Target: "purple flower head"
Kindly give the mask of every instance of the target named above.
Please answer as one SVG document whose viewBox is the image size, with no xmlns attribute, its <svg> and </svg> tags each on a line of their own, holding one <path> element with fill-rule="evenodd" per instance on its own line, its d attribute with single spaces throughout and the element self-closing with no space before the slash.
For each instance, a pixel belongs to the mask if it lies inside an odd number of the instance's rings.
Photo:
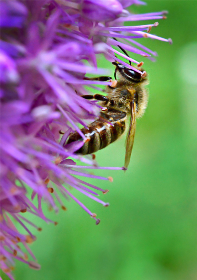
<svg viewBox="0 0 197 280">
<path fill-rule="evenodd" d="M 35 241 L 36 237 L 32 232 L 32 227 L 40 231 L 41 229 L 26 218 L 25 213 L 28 212 L 47 222 L 56 223 L 47 218 L 43 211 L 43 203 L 48 203 L 49 207 L 57 212 L 59 208 L 66 210 L 65 201 L 71 198 L 75 201 L 99 224 L 100 220 L 73 194 L 71 187 L 106 207 L 110 205 L 98 198 L 99 194 L 104 194 L 108 191 L 87 182 L 88 178 L 112 181 L 112 178 L 93 175 L 89 170 L 104 169 L 110 169 L 120 170 L 125 168 L 119 167 L 99 167 L 94 158 L 78 155 L 74 153 L 81 148 L 87 140 L 79 128 L 79 124 L 85 127 L 99 116 L 101 106 L 94 101 L 85 100 L 82 95 L 93 94 L 94 89 L 102 90 L 99 86 L 111 85 L 112 82 L 88 79 L 88 75 L 93 74 L 99 76 L 109 74 L 106 70 L 97 67 L 98 54 L 103 54 L 109 62 L 118 61 L 132 69 L 133 68 L 118 57 L 126 58 L 134 64 L 141 65 L 141 62 L 127 56 L 116 47 L 119 46 L 129 52 L 152 59 L 157 54 L 134 40 L 138 38 L 151 38 L 171 42 L 169 39 L 164 39 L 150 33 L 152 27 L 156 27 L 159 23 L 155 22 L 149 24 L 135 25 L 133 21 L 156 20 L 165 18 L 165 13 L 161 12 L 135 15 L 123 9 L 133 4 L 145 4 L 140 1 L 114 0 L 98 1 L 94 0 L 74 1 L 61 0 L 17 1 L 8 0 L 0 2 L 0 21 L 1 31 L 0 52 L 0 82 L 1 86 L 0 97 L 1 106 L 0 115 L 0 139 L 1 143 L 0 152 L 0 206 L 0 264 L 3 271 L 13 280 L 12 272 L 15 258 L 35 269 L 41 268 L 27 244 Z M 76 131 L 81 135 L 82 141 L 66 144 L 69 136 L 72 131 Z M 82 165 L 77 165 L 76 160 L 81 161 Z M 129 22 L 129 26 L 124 26 L 124 22 Z"/>
</svg>

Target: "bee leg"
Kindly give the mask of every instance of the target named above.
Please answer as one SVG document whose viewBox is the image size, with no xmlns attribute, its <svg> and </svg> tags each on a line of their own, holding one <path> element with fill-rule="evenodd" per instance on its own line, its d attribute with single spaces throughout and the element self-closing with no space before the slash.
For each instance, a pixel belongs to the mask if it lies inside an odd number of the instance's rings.
<svg viewBox="0 0 197 280">
<path fill-rule="evenodd" d="M 88 99 L 94 99 L 99 101 L 103 101 L 107 103 L 109 100 L 109 98 L 100 94 L 96 94 L 94 95 L 82 95 L 83 98 Z"/>
<path fill-rule="evenodd" d="M 96 77 L 88 78 L 90 77 L 85 77 L 84 80 L 88 80 L 103 81 L 107 81 L 112 80 L 112 77 L 106 76 L 99 76 L 101 77 Z"/>
</svg>

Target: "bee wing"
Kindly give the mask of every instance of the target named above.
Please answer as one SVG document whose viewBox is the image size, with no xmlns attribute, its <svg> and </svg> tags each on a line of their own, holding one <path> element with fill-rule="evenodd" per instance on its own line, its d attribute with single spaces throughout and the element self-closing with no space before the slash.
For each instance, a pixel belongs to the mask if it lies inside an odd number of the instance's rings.
<svg viewBox="0 0 197 280">
<path fill-rule="evenodd" d="M 131 108 L 131 115 L 129 128 L 126 141 L 126 145 L 125 162 L 124 167 L 127 168 L 129 164 L 132 150 L 133 146 L 135 133 L 136 127 L 136 105 L 135 101 L 132 101 Z"/>
</svg>

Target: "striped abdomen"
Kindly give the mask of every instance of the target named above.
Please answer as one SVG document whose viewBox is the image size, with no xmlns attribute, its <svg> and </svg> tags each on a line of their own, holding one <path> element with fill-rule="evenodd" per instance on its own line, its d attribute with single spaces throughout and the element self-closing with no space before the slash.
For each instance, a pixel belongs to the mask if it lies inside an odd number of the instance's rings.
<svg viewBox="0 0 197 280">
<path fill-rule="evenodd" d="M 89 125 L 88 128 L 82 128 L 81 130 L 87 139 L 91 139 L 89 141 L 85 142 L 83 146 L 77 151 L 75 152 L 77 153 L 85 155 L 86 154 L 90 154 L 104 148 L 115 141 L 116 140 L 122 135 L 125 130 L 125 125 L 126 115 L 125 117 L 117 121 L 111 123 L 103 121 L 99 119 L 98 119 Z M 72 133 L 71 133 L 66 144 L 67 144 L 71 143 L 75 141 L 82 140 L 82 137 L 76 132 Z"/>
</svg>

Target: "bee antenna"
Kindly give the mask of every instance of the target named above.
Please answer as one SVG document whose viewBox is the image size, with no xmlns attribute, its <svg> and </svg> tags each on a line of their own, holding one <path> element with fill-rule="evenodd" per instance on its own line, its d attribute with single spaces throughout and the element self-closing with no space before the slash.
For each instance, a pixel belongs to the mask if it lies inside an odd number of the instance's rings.
<svg viewBox="0 0 197 280">
<path fill-rule="evenodd" d="M 117 45 L 123 52 L 125 55 L 126 53 L 126 56 L 130 58 L 130 56 L 128 54 L 121 46 Z M 115 40 L 118 41 L 115 37 L 111 37 Z M 131 66 L 131 61 L 129 59 L 129 63 Z"/>
</svg>

